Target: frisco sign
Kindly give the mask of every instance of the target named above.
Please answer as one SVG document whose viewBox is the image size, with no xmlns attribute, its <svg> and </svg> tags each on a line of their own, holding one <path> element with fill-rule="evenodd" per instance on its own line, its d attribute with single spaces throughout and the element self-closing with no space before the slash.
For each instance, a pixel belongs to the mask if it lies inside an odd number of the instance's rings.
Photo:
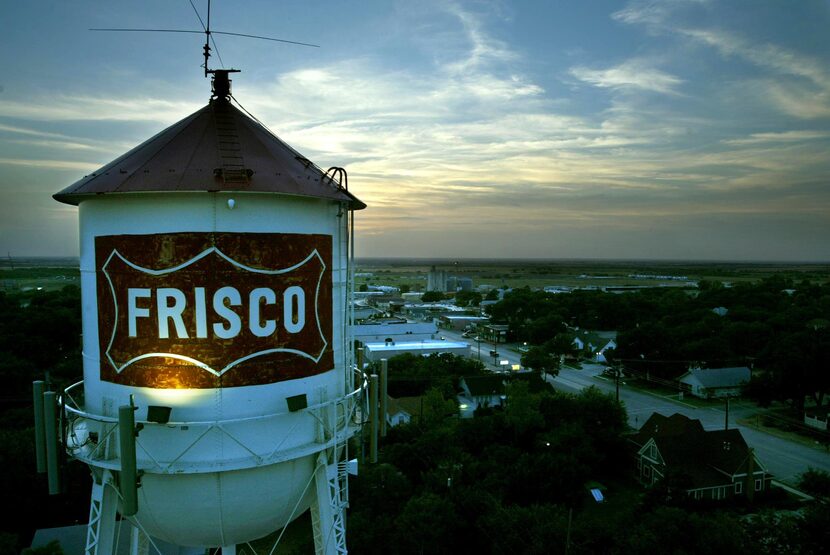
<svg viewBox="0 0 830 555">
<path fill-rule="evenodd" d="M 269 233 L 186 233 L 104 236 L 96 237 L 96 272 L 101 379 L 121 384 L 159 388 L 205 388 L 256 385 L 317 374 L 333 368 L 332 346 L 331 237 L 326 235 Z"/>
</svg>

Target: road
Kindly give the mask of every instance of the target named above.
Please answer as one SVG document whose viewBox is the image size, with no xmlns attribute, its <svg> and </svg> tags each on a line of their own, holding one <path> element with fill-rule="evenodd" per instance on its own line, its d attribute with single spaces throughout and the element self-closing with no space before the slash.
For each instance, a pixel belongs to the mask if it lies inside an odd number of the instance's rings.
<svg viewBox="0 0 830 555">
<path fill-rule="evenodd" d="M 777 479 L 791 484 L 797 482 L 797 476 L 811 467 L 830 472 L 830 453 L 824 448 L 782 438 L 736 423 L 757 413 L 759 409 L 748 402 L 732 402 L 729 412 L 729 427 L 739 429 L 750 446 L 754 448 L 759 459 Z M 725 407 L 698 407 L 674 398 L 631 388 L 623 383 L 620 387 L 620 398 L 626 407 L 630 426 L 637 428 L 654 412 L 668 416 L 677 412 L 700 421 L 706 430 L 721 429 L 725 426 Z M 610 394 L 615 395 L 615 382 L 601 375 L 604 366 L 593 364 L 583 364 L 581 371 L 562 366 L 558 376 L 548 379 L 555 389 L 566 392 L 575 393 L 592 386 Z M 463 338 L 461 334 L 447 330 L 441 330 L 441 334 L 448 340 L 464 341 L 471 344 L 471 358 L 478 358 L 478 343 L 472 338 Z M 507 360 L 511 364 L 519 364 L 521 355 L 508 345 L 499 344 L 499 360 Z M 499 369 L 489 354 L 493 347 L 492 343 L 481 342 L 481 360 L 491 370 Z"/>
</svg>

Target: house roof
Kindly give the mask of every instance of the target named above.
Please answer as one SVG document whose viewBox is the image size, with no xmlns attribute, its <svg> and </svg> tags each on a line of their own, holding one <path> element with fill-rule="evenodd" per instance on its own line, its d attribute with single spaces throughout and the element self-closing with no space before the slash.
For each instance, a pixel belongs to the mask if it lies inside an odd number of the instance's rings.
<svg viewBox="0 0 830 555">
<path fill-rule="evenodd" d="M 353 325 L 353 335 L 357 336 L 370 335 L 387 335 L 391 337 L 398 335 L 427 334 L 435 334 L 438 330 L 437 326 L 433 323 L 408 323 L 404 322 L 357 324 Z"/>
<path fill-rule="evenodd" d="M 423 396 L 411 396 L 409 397 L 402 397 L 395 399 L 395 401 L 400 411 L 407 413 L 411 416 L 418 417 L 421 415 L 423 403 Z"/>
<path fill-rule="evenodd" d="M 471 376 L 462 378 L 471 396 L 482 396 L 503 395 L 505 391 L 504 379 L 500 376 L 496 375 L 486 375 L 482 376 Z"/>
<path fill-rule="evenodd" d="M 681 381 L 688 376 L 695 378 L 702 386 L 711 389 L 739 386 L 749 381 L 751 377 L 751 372 L 749 368 L 743 367 L 714 368 L 710 369 L 691 368 L 683 375 L 678 379 Z"/>
<path fill-rule="evenodd" d="M 354 209 L 366 208 L 364 204 L 314 164 L 224 98 L 215 98 L 202 108 L 159 133 L 108 164 L 77 181 L 53 196 L 60 202 L 77 205 L 86 198 L 102 194 L 164 192 L 266 192 L 347 202 Z"/>
<path fill-rule="evenodd" d="M 704 432 L 703 427 L 700 421 L 691 419 L 682 414 L 676 413 L 668 417 L 655 412 L 647 419 L 638 432 L 632 435 L 629 439 L 639 446 L 645 445 L 651 437 L 659 436 L 660 437 L 687 436 Z"/>
<path fill-rule="evenodd" d="M 616 332 L 591 331 L 583 330 L 577 330 L 574 334 L 574 338 L 579 340 L 587 347 L 588 344 L 592 345 L 594 349 L 600 349 L 605 347 L 610 343 L 616 339 Z"/>
<path fill-rule="evenodd" d="M 667 417 L 654 413 L 631 439 L 642 449 L 649 441 L 653 440 L 668 469 L 672 472 L 687 476 L 691 480 L 690 489 L 731 483 L 733 475 L 747 472 L 751 452 L 740 431 L 736 429 L 705 431 L 700 422 L 679 414 Z"/>
</svg>

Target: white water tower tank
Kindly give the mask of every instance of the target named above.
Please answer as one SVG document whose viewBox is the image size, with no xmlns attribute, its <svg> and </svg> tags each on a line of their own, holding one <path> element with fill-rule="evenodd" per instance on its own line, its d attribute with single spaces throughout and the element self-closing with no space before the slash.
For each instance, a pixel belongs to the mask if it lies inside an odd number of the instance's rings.
<svg viewBox="0 0 830 555">
<path fill-rule="evenodd" d="M 129 519 L 148 536 L 184 546 L 230 546 L 260 538 L 284 526 L 315 503 L 315 474 L 320 478 L 320 465 L 335 469 L 354 430 L 351 419 L 359 395 L 353 380 L 348 318 L 349 224 L 352 211 L 366 207 L 345 188 L 344 176 L 322 171 L 224 98 L 214 96 L 208 105 L 54 196 L 59 201 L 80 206 L 84 381 L 66 393 L 66 415 L 71 424 L 66 442 L 69 454 L 89 464 L 94 476 L 92 513 L 117 482 L 106 482 L 120 470 L 117 434 L 118 407 L 133 402 L 142 428 L 136 439 L 137 465 L 141 472 L 137 513 Z M 227 72 L 216 72 L 215 80 L 227 80 Z"/>
</svg>

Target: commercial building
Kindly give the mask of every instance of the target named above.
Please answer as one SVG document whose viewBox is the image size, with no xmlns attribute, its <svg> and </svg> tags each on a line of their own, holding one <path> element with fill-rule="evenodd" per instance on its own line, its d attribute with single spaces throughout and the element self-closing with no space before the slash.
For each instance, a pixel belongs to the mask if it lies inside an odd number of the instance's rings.
<svg viewBox="0 0 830 555">
<path fill-rule="evenodd" d="M 407 342 L 436 339 L 439 327 L 433 322 L 425 322 L 412 323 L 404 322 L 360 324 L 353 325 L 353 339 L 366 343 Z"/>
<path fill-rule="evenodd" d="M 420 341 L 388 342 L 382 342 L 366 343 L 364 346 L 364 354 L 366 362 L 372 362 L 384 359 L 388 359 L 398 355 L 407 353 L 425 356 L 436 353 L 447 353 L 454 354 L 458 356 L 469 356 L 470 352 L 470 347 L 469 343 L 440 340 L 424 340 Z"/>
</svg>

